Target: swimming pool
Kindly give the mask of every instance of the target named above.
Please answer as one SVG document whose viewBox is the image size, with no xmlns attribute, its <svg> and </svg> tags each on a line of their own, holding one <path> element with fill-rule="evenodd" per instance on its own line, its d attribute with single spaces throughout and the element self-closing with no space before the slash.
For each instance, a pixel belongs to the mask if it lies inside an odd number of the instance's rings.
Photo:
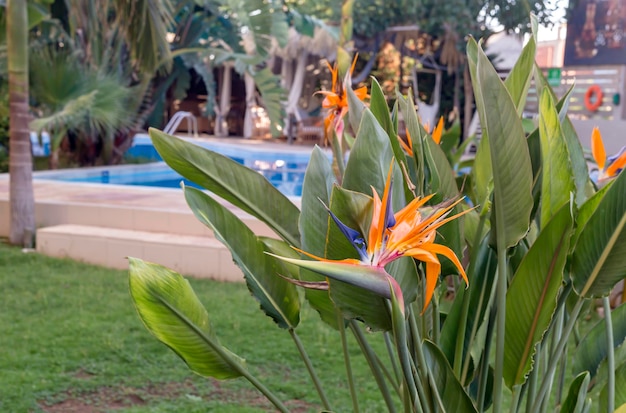
<svg viewBox="0 0 626 413">
<path fill-rule="evenodd" d="M 209 140 L 189 139 L 193 143 L 222 154 L 260 173 L 271 183 L 284 194 L 288 196 L 301 196 L 303 179 L 312 148 L 298 147 L 289 147 L 285 145 L 262 145 L 252 141 L 242 145 Z M 34 179 L 47 179 L 72 182 L 80 182 L 98 184 L 108 184 L 179 188 L 181 180 L 190 186 L 197 186 L 183 178 L 163 162 L 152 144 L 147 134 L 142 134 L 135 137 L 133 146 L 128 152 L 129 156 L 150 160 L 154 162 L 143 164 L 112 166 L 38 172 L 34 174 Z"/>
</svg>

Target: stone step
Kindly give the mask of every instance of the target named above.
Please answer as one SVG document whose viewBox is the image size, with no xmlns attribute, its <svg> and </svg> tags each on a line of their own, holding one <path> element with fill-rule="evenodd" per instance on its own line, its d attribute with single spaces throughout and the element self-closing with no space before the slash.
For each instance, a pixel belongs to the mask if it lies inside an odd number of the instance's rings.
<svg viewBox="0 0 626 413">
<path fill-rule="evenodd" d="M 37 230 L 37 251 L 45 255 L 56 257 L 65 257 L 89 263 L 117 269 L 128 269 L 128 262 L 126 257 L 130 256 L 163 265 L 184 275 L 202 278 L 209 278 L 222 281 L 243 281 L 242 271 L 233 263 L 231 254 L 225 246 L 211 236 L 183 235 L 161 232 L 153 232 L 83 225 L 66 224 L 41 228 Z"/>
</svg>

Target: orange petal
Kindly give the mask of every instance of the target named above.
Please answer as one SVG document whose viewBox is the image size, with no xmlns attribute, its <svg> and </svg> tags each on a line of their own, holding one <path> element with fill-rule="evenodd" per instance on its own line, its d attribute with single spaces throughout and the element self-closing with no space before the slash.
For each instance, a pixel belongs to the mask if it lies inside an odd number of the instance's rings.
<svg viewBox="0 0 626 413">
<path fill-rule="evenodd" d="M 367 87 L 364 86 L 355 90 L 354 91 L 354 92 L 358 99 L 362 101 L 366 99 L 369 96 L 367 92 Z"/>
<path fill-rule="evenodd" d="M 446 246 L 438 244 L 432 243 L 432 244 L 423 245 L 422 249 L 430 251 L 440 255 L 442 255 L 449 259 L 458 269 L 460 274 L 464 280 L 467 286 L 469 284 L 467 276 L 459 260 L 453 250 Z"/>
<path fill-rule="evenodd" d="M 623 152 L 612 164 L 607 167 L 606 174 L 609 178 L 615 176 L 622 168 L 623 170 L 626 165 L 626 152 Z"/>
<path fill-rule="evenodd" d="M 382 243 L 386 222 L 385 223 L 386 215 L 386 209 L 389 202 L 388 201 L 390 194 L 391 181 L 393 164 L 394 161 L 392 159 L 389 169 L 386 181 L 382 200 L 379 199 L 376 190 L 373 188 L 374 204 L 374 212 L 372 217 L 372 221 L 368 238 L 368 252 L 370 253 L 378 249 Z"/>
<path fill-rule="evenodd" d="M 432 133 L 432 137 L 436 144 L 439 144 L 441 139 L 443 130 L 444 122 L 443 116 L 441 116 L 437 125 Z"/>
<path fill-rule="evenodd" d="M 593 157 L 597 164 L 600 170 L 604 169 L 606 158 L 606 154 L 601 135 L 598 127 L 594 127 L 592 132 L 591 143 L 591 149 Z"/>
<path fill-rule="evenodd" d="M 436 286 L 441 266 L 439 261 L 435 255 L 425 250 L 417 248 L 413 250 L 412 254 L 404 254 L 426 263 L 426 288 L 424 294 L 424 304 L 422 312 L 423 314 L 430 302 Z"/>
</svg>

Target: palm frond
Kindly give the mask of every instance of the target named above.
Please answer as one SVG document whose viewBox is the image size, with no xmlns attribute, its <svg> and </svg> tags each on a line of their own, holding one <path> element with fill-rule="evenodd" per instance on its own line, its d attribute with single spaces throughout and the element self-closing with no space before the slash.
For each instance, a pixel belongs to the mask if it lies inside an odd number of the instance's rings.
<svg viewBox="0 0 626 413">
<path fill-rule="evenodd" d="M 262 97 L 263 105 L 267 112 L 270 122 L 271 132 L 273 136 L 278 136 L 281 132 L 285 114 L 283 103 L 286 99 L 285 91 L 280 85 L 280 77 L 272 73 L 267 67 L 253 74 L 256 85 Z"/>
<path fill-rule="evenodd" d="M 288 39 L 288 28 L 287 19 L 281 4 L 266 0 L 251 0 L 243 2 L 236 0 L 224 0 L 224 5 L 228 7 L 231 12 L 231 16 L 235 17 L 238 24 L 240 33 L 249 33 L 252 43 L 249 48 L 248 52 L 255 52 L 260 55 L 266 57 L 271 49 L 272 45 L 272 38 L 275 38 L 281 46 L 285 45 Z"/>
<path fill-rule="evenodd" d="M 154 72 L 164 60 L 171 63 L 171 55 L 170 46 L 167 40 L 168 29 L 173 23 L 172 12 L 174 8 L 171 0 L 115 0 L 116 11 L 122 23 L 121 27 L 125 28 L 126 39 L 132 56 L 143 71 Z"/>
</svg>

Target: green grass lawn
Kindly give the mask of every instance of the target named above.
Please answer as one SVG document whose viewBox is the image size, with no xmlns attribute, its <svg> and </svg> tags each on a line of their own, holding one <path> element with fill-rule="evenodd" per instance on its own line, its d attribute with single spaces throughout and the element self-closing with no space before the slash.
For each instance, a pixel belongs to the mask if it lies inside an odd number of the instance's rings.
<svg viewBox="0 0 626 413">
<path fill-rule="evenodd" d="M 194 375 L 175 354 L 151 336 L 138 318 L 128 293 L 128 272 L 111 270 L 66 260 L 54 259 L 12 248 L 0 243 L 0 412 L 102 412 L 112 410 L 119 412 L 248 412 L 274 411 L 252 386 L 242 379 L 220 382 Z M 246 359 L 250 370 L 281 397 L 295 412 L 320 411 L 321 406 L 288 333 L 279 329 L 260 310 L 244 284 L 230 284 L 191 279 L 194 289 L 207 308 L 223 345 Z M 305 309 L 298 331 L 320 375 L 335 411 L 352 411 L 345 373 L 339 334 L 321 322 L 314 311 Z M 386 409 L 357 345 L 352 343 L 351 350 L 362 412 L 378 412 Z M 382 343 L 371 337 L 374 346 L 382 350 Z"/>
</svg>

